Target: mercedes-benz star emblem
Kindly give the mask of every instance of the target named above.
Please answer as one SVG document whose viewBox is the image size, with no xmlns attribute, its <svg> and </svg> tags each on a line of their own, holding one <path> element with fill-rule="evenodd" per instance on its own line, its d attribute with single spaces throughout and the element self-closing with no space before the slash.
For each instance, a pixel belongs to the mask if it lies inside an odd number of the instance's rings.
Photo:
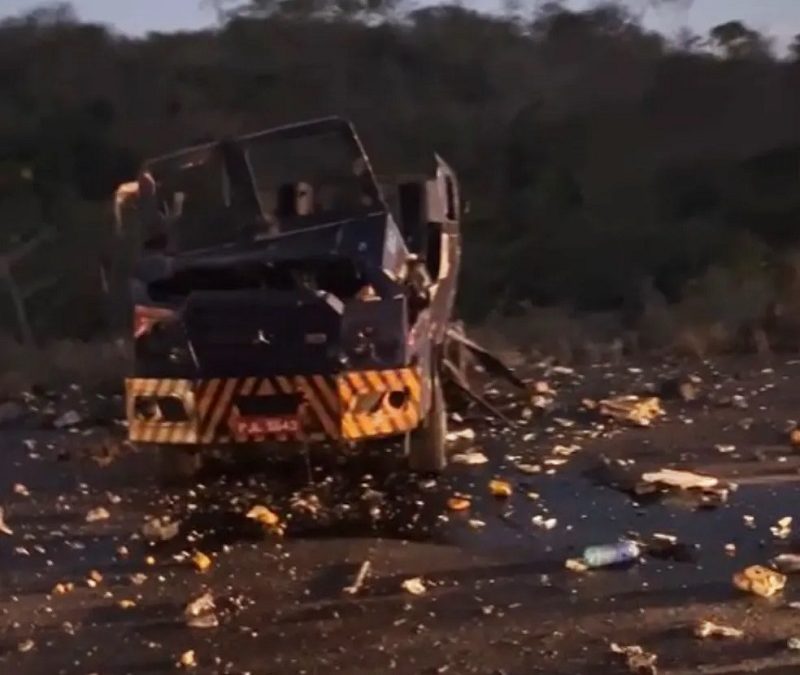
<svg viewBox="0 0 800 675">
<path fill-rule="evenodd" d="M 254 338 L 253 344 L 260 344 L 271 345 L 271 340 L 264 333 L 263 329 L 259 329 L 258 333 L 255 339 Z"/>
</svg>

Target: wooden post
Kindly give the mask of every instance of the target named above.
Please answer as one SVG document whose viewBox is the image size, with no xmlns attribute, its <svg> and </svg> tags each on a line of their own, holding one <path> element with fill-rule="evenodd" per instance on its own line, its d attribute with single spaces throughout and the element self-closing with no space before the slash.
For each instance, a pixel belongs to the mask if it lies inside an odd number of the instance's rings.
<svg viewBox="0 0 800 675">
<path fill-rule="evenodd" d="M 33 346 L 34 342 L 33 334 L 26 310 L 24 300 L 18 286 L 14 280 L 13 275 L 9 272 L 5 277 L 7 287 L 12 299 L 21 339 L 25 346 Z"/>
</svg>

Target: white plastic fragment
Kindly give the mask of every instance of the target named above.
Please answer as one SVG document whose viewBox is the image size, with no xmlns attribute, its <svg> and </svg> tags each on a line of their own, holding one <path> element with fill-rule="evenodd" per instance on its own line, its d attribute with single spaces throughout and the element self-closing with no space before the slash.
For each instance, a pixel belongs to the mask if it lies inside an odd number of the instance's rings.
<svg viewBox="0 0 800 675">
<path fill-rule="evenodd" d="M 702 475 L 687 471 L 668 469 L 662 469 L 659 471 L 646 473 L 642 475 L 642 480 L 649 483 L 653 483 L 665 485 L 682 489 L 706 489 L 716 487 L 719 483 L 719 479 L 711 476 Z"/>
<path fill-rule="evenodd" d="M 468 452 L 454 454 L 451 458 L 451 463 L 466 465 L 481 465 L 488 462 L 488 457 L 482 452 L 473 450 Z"/>
<path fill-rule="evenodd" d="M 402 586 L 405 591 L 413 595 L 419 596 L 426 593 L 427 589 L 423 581 L 420 577 L 416 577 L 403 581 Z"/>
<path fill-rule="evenodd" d="M 92 523 L 101 521 L 106 520 L 110 518 L 110 514 L 108 510 L 103 507 L 99 507 L 92 509 L 86 514 L 85 519 L 87 523 Z"/>
<path fill-rule="evenodd" d="M 447 442 L 454 442 L 459 440 L 474 441 L 476 437 L 476 432 L 471 428 L 466 428 L 461 430 L 448 432 L 446 438 Z"/>
</svg>

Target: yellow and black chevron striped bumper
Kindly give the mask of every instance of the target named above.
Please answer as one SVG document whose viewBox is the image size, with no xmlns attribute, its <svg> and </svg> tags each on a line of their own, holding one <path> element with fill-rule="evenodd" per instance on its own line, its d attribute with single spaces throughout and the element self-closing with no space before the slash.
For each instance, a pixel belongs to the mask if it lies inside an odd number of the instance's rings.
<svg viewBox="0 0 800 675">
<path fill-rule="evenodd" d="M 145 443 L 184 444 L 208 444 L 292 441 L 356 440 L 391 436 L 413 430 L 421 422 L 423 382 L 417 367 L 391 370 L 349 372 L 330 376 L 317 375 L 207 379 L 203 380 L 136 378 L 126 379 L 126 403 L 129 441 Z"/>
</svg>

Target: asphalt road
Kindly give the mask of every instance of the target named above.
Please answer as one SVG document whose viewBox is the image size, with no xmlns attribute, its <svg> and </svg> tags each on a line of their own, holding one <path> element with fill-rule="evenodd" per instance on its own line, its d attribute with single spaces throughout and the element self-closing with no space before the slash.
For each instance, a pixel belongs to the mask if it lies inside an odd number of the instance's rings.
<svg viewBox="0 0 800 675">
<path fill-rule="evenodd" d="M 479 448 L 490 461 L 476 466 L 454 465 L 438 480 L 408 475 L 393 448 L 347 458 L 277 454 L 213 459 L 195 480 L 165 485 L 154 453 L 112 444 L 110 452 L 97 445 L 109 429 L 52 430 L 12 425 L 0 432 L 0 501 L 11 534 L 0 534 L 0 674 L 134 674 L 188 671 L 199 673 L 628 673 L 624 660 L 610 653 L 609 643 L 636 644 L 658 655 L 659 673 L 797 672 L 800 653 L 787 650 L 786 639 L 800 633 L 800 611 L 789 604 L 800 599 L 800 585 L 790 576 L 785 592 L 769 600 L 735 590 L 730 575 L 748 565 L 766 563 L 777 553 L 800 549 L 792 536 L 778 540 L 769 529 L 782 516 L 800 517 L 800 454 L 793 454 L 784 430 L 789 420 L 800 419 L 800 364 L 730 360 L 721 364 L 677 368 L 664 363 L 589 367 L 572 374 L 531 367 L 530 377 L 548 381 L 557 392 L 552 409 L 525 418 L 524 405 L 497 398 L 519 425 L 514 429 L 475 418 L 453 426 L 475 428 L 477 439 L 462 445 Z M 664 400 L 667 416 L 646 430 L 608 424 L 578 406 L 583 398 L 644 391 L 676 372 L 694 372 L 702 378 L 699 401 Z M 632 476 L 664 466 L 699 470 L 739 484 L 726 503 L 716 508 L 702 508 L 679 493 L 638 500 L 607 483 L 608 466 Z M 657 532 L 672 534 L 696 552 L 678 560 L 646 556 L 622 568 L 576 573 L 563 566 L 587 545 L 612 542 L 631 533 L 646 538 Z M 215 627 L 187 626 L 185 606 L 208 591 L 215 601 Z M 712 619 L 744 630 L 742 639 L 696 639 L 691 630 L 698 619 Z M 180 524 L 178 536 L 154 545 L 142 536 L 142 524 L 152 517 L 167 517 Z M 244 516 L 254 505 L 264 505 L 280 516 L 286 532 L 280 537 Z M 493 478 L 508 480 L 514 492 L 506 499 L 491 496 L 487 483 Z M 370 569 L 357 593 L 345 592 L 366 560 Z M 449 511 L 447 501 L 456 494 L 471 498 L 466 511 Z M 211 568 L 201 573 L 190 558 L 199 551 L 211 559 Z M 403 583 L 419 577 L 426 592 L 414 596 Z M 737 393 L 743 395 L 747 410 L 720 400 Z M 87 523 L 87 514 L 102 506 L 109 517 Z M 550 530 L 534 524 L 535 516 L 557 519 Z M 579 445 L 568 458 L 554 453 L 554 447 Z M 181 656 L 192 650 L 195 667 L 178 666 Z M 540 473 L 524 473 L 518 464 L 538 464 Z M 735 445 L 733 452 L 719 452 L 717 445 Z"/>
</svg>

